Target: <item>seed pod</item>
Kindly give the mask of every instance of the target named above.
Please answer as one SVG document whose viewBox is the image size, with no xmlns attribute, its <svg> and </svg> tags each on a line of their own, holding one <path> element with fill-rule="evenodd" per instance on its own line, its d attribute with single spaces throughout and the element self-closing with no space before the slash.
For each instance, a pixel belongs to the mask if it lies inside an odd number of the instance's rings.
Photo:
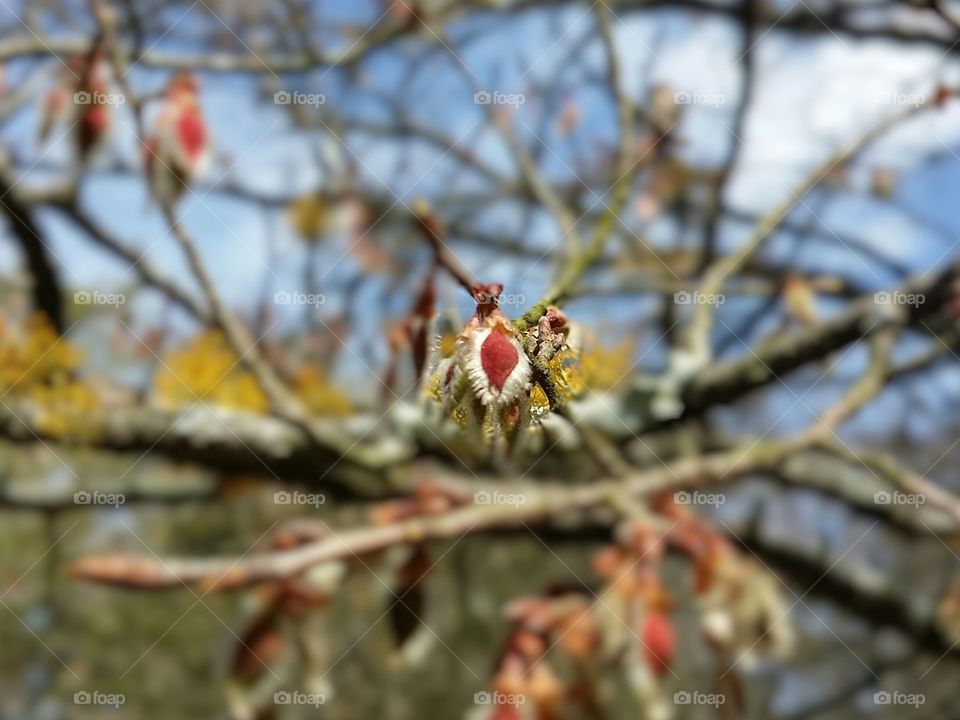
<svg viewBox="0 0 960 720">
<path fill-rule="evenodd" d="M 643 640 L 645 658 L 648 666 L 655 676 L 662 676 L 672 664 L 675 652 L 676 640 L 675 632 L 671 622 L 664 614 L 657 612 L 647 613 L 643 622 L 643 632 L 641 636 Z"/>
</svg>

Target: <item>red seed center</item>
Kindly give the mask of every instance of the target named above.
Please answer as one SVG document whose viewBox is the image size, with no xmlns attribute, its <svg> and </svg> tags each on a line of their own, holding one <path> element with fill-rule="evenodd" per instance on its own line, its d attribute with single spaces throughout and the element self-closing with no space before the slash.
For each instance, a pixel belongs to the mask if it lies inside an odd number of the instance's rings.
<svg viewBox="0 0 960 720">
<path fill-rule="evenodd" d="M 179 117 L 177 123 L 177 132 L 188 157 L 192 161 L 196 159 L 204 148 L 206 141 L 206 130 L 202 120 L 197 114 L 191 111 L 184 111 Z"/>
<path fill-rule="evenodd" d="M 488 336 L 481 345 L 480 352 L 481 366 L 491 385 L 501 391 L 507 379 L 519 361 L 519 353 L 515 345 L 501 332 L 495 329 Z"/>
</svg>

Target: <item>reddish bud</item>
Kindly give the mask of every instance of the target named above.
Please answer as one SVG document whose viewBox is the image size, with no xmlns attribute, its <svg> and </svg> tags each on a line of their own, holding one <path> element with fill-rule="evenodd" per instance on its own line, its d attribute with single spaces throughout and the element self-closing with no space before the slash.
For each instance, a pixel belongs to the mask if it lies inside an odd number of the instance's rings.
<svg viewBox="0 0 960 720">
<path fill-rule="evenodd" d="M 676 643 L 675 631 L 669 619 L 661 613 L 655 612 L 646 615 L 644 622 L 642 637 L 647 664 L 655 675 L 660 676 L 664 674 L 673 662 Z"/>
</svg>

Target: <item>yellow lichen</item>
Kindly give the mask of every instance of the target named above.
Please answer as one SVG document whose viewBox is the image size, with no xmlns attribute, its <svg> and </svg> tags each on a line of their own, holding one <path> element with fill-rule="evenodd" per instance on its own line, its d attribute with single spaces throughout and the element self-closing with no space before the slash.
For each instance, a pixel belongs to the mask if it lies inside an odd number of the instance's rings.
<svg viewBox="0 0 960 720">
<path fill-rule="evenodd" d="M 565 403 L 582 393 L 585 388 L 579 355 L 569 349 L 564 349 L 554 355 L 548 363 L 549 375 L 553 385 L 559 395 L 559 400 Z M 535 383 L 530 393 L 531 411 L 536 418 L 545 414 L 549 411 L 549 400 L 546 393 L 540 385 Z"/>
<path fill-rule="evenodd" d="M 350 414 L 353 408 L 349 398 L 338 389 L 323 371 L 315 367 L 307 367 L 300 370 L 296 375 L 295 382 L 296 391 L 311 412 L 317 415 L 329 415 L 342 416 Z"/>
<path fill-rule="evenodd" d="M 582 354 L 579 361 L 581 381 L 585 387 L 598 391 L 615 389 L 625 380 L 629 377 L 633 364 L 633 345 L 628 341 L 624 341 L 611 348 L 600 346 L 595 346 Z"/>
<path fill-rule="evenodd" d="M 176 408 L 188 407 L 201 402 L 206 404 L 265 413 L 268 408 L 268 401 L 253 376 L 242 368 L 235 354 L 229 347 L 222 333 L 217 331 L 210 331 L 198 335 L 184 347 L 167 355 L 160 370 L 154 377 L 154 394 L 161 406 Z"/>
<path fill-rule="evenodd" d="M 287 209 L 288 218 L 291 225 L 302 238 L 309 242 L 315 242 L 330 226 L 333 213 L 329 205 L 322 196 L 312 193 L 301 197 L 291 202 Z"/>
<path fill-rule="evenodd" d="M 269 410 L 269 401 L 254 376 L 244 368 L 222 334 L 216 330 L 199 335 L 181 349 L 171 353 L 164 358 L 162 369 L 154 376 L 154 395 L 162 406 L 173 408 L 189 407 L 199 402 L 211 405 L 263 414 Z M 337 389 L 321 369 L 307 367 L 299 370 L 293 378 L 294 390 L 311 412 L 317 415 L 347 415 L 353 410 L 348 397 Z"/>
<path fill-rule="evenodd" d="M 73 344 L 59 336 L 45 315 L 37 313 L 18 324 L 12 324 L 0 315 L 0 397 L 30 402 L 36 414 L 35 419 L 38 429 L 46 434 L 58 437 L 89 435 L 89 414 L 97 408 L 97 395 L 74 376 L 83 361 L 83 355 Z"/>
</svg>

